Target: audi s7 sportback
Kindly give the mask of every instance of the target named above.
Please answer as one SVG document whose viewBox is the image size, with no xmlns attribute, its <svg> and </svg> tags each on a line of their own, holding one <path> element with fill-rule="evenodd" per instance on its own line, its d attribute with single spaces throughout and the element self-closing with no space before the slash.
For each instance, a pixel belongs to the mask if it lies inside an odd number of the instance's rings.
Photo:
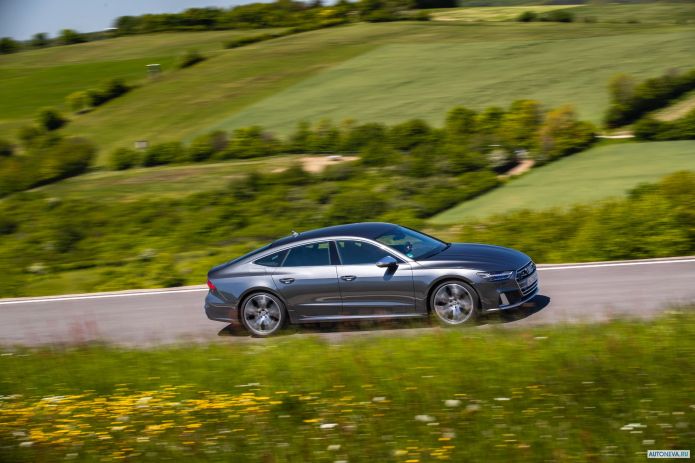
<svg viewBox="0 0 695 463">
<path fill-rule="evenodd" d="M 210 270 L 207 282 L 209 289 L 205 302 L 207 318 L 230 323 L 240 323 L 255 336 L 272 335 L 286 323 L 299 323 L 391 318 L 411 318 L 432 316 L 445 325 L 459 325 L 471 321 L 479 314 L 518 307 L 533 298 L 538 293 L 538 279 L 535 263 L 526 255 L 513 249 L 482 244 L 447 243 L 409 228 L 388 223 L 354 223 L 295 233 Z"/>
</svg>

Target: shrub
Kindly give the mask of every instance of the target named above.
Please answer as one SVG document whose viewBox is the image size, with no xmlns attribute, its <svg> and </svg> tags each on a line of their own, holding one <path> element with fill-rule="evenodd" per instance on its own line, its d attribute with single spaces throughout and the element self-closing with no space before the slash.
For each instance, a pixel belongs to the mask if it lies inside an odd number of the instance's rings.
<svg viewBox="0 0 695 463">
<path fill-rule="evenodd" d="M 180 58 L 177 64 L 177 68 L 181 69 L 184 68 L 190 67 L 200 62 L 204 61 L 207 58 L 205 57 L 195 50 L 189 50 Z"/>
<path fill-rule="evenodd" d="M 167 142 L 153 145 L 146 150 L 144 155 L 142 164 L 146 167 L 169 164 L 177 162 L 182 158 L 185 152 L 180 142 Z"/>
<path fill-rule="evenodd" d="M 90 95 L 85 91 L 78 91 L 72 93 L 66 97 L 66 102 L 69 108 L 75 113 L 81 113 L 86 111 L 90 106 Z"/>
<path fill-rule="evenodd" d="M 200 136 L 193 140 L 189 147 L 187 156 L 190 161 L 195 162 L 200 162 L 208 159 L 214 155 L 223 151 L 227 147 L 228 141 L 228 135 L 223 131 L 215 131 L 201 136 Z"/>
<path fill-rule="evenodd" d="M 608 83 L 612 101 L 603 120 L 607 127 L 618 127 L 633 122 L 646 113 L 667 105 L 674 99 L 691 90 L 695 89 L 695 68 L 687 72 L 681 73 L 674 71 L 670 71 L 659 77 L 648 79 L 636 85 L 630 77 L 621 75 L 615 77 Z"/>
<path fill-rule="evenodd" d="M 560 22 L 569 23 L 574 21 L 574 15 L 571 11 L 567 10 L 552 10 L 547 12 L 540 16 L 540 21 L 556 22 Z"/>
<path fill-rule="evenodd" d="M 37 121 L 38 125 L 46 130 L 51 131 L 59 129 L 67 123 L 67 119 L 64 118 L 57 110 L 50 108 L 46 108 L 41 111 L 37 117 Z"/>
<path fill-rule="evenodd" d="M 395 148 L 403 150 L 409 150 L 420 144 L 428 142 L 432 139 L 432 130 L 427 123 L 420 119 L 413 119 L 393 126 L 390 130 L 389 137 Z"/>
<path fill-rule="evenodd" d="M 538 18 L 538 14 L 533 11 L 525 11 L 523 12 L 517 16 L 516 20 L 520 22 L 529 22 L 536 21 Z"/>
<path fill-rule="evenodd" d="M 0 157 L 7 157 L 12 156 L 14 149 L 13 145 L 8 141 L 4 139 L 0 139 Z"/>
<path fill-rule="evenodd" d="M 125 170 L 140 165 L 142 156 L 139 151 L 129 148 L 118 148 L 111 155 L 109 161 L 110 166 L 115 170 Z"/>
</svg>

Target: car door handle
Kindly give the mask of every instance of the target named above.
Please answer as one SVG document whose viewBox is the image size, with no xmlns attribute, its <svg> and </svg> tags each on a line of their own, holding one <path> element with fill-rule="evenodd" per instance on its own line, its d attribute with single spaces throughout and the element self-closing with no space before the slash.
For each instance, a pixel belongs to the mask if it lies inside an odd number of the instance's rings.
<svg viewBox="0 0 695 463">
<path fill-rule="evenodd" d="M 356 276 L 352 275 L 344 275 L 346 276 L 341 276 L 341 279 L 347 281 L 352 281 L 356 279 Z"/>
<path fill-rule="evenodd" d="M 294 282 L 296 280 L 293 278 L 283 278 L 279 280 L 279 281 L 284 284 L 290 284 Z"/>
</svg>

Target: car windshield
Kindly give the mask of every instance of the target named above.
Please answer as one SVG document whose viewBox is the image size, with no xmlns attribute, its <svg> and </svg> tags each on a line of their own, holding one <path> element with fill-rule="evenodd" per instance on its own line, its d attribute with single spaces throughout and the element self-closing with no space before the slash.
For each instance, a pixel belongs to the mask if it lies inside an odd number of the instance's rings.
<svg viewBox="0 0 695 463">
<path fill-rule="evenodd" d="M 411 258 L 416 260 L 433 255 L 440 252 L 448 246 L 446 243 L 427 235 L 404 227 L 398 226 L 383 234 L 376 238 L 377 241 Z"/>
</svg>

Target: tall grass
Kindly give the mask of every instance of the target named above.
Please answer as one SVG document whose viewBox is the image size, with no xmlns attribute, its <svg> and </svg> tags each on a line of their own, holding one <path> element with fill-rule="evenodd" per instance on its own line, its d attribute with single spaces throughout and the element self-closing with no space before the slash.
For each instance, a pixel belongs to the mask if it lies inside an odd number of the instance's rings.
<svg viewBox="0 0 695 463">
<path fill-rule="evenodd" d="M 353 462 L 508 461 L 644 461 L 646 450 L 692 448 L 695 411 L 695 374 L 691 366 L 695 348 L 695 314 L 690 308 L 654 321 L 615 321 L 607 324 L 546 327 L 523 330 L 491 329 L 442 330 L 414 337 L 373 337 L 333 344 L 314 339 L 285 337 L 241 343 L 230 342 L 142 351 L 103 346 L 4 351 L 0 357 L 0 461 L 200 461 L 269 462 L 348 461 Z"/>
</svg>

